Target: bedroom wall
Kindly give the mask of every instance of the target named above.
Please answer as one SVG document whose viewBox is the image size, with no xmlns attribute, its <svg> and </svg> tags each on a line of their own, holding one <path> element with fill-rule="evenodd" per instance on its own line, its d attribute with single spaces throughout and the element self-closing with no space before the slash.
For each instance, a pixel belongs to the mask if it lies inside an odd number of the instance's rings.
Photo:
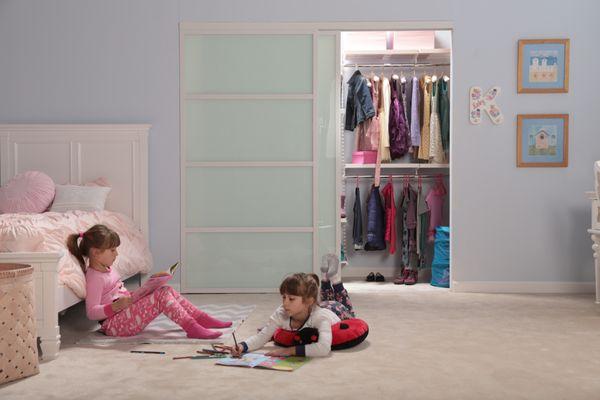
<svg viewBox="0 0 600 400">
<path fill-rule="evenodd" d="M 280 22 L 285 21 L 396 21 L 453 20 L 454 75 L 453 79 L 454 115 L 452 198 L 454 279 L 463 282 L 585 282 L 593 280 L 591 242 L 585 230 L 589 227 L 589 205 L 583 192 L 592 188 L 592 162 L 599 157 L 600 135 L 596 133 L 600 118 L 595 106 L 599 85 L 591 67 L 600 64 L 596 41 L 600 34 L 595 16 L 600 15 L 600 5 L 592 1 L 572 1 L 567 8 L 564 1 L 508 1 L 502 2 L 373 0 L 367 8 L 363 0 L 301 1 L 268 0 L 249 2 L 238 0 L 206 1 L 114 0 L 100 2 L 91 0 L 49 1 L 12 0 L 0 2 L 0 123 L 123 123 L 140 122 L 153 124 L 150 136 L 150 212 L 151 246 L 158 269 L 179 257 L 179 174 L 178 21 Z M 516 49 L 518 38 L 565 37 L 571 38 L 571 74 L 569 94 L 516 95 Z M 558 169 L 516 169 L 515 164 L 516 113 L 571 113 L 569 168 Z M 468 124 L 468 88 L 474 84 L 486 88 L 498 84 L 503 90 L 498 102 L 505 115 L 505 123 L 494 127 L 486 117 L 480 127 Z"/>
</svg>

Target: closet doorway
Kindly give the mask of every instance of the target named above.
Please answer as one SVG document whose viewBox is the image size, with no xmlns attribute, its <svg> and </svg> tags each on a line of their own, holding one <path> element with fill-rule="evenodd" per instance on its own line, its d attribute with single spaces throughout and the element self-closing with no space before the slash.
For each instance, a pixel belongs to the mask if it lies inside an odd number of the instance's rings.
<svg viewBox="0 0 600 400">
<path fill-rule="evenodd" d="M 349 142 L 342 130 L 343 98 L 342 33 L 370 30 L 385 31 L 450 29 L 448 23 L 360 23 L 276 24 L 180 23 L 181 233 L 182 291 L 189 293 L 248 292 L 275 292 L 284 276 L 293 272 L 317 272 L 322 255 L 330 253 L 340 254 L 348 235 L 342 227 L 340 198 L 349 186 L 347 180 L 351 169 L 355 174 L 370 175 L 370 171 L 349 167 L 346 158 L 352 149 L 344 149 Z M 350 259 L 345 274 L 363 275 L 360 264 Z"/>
</svg>

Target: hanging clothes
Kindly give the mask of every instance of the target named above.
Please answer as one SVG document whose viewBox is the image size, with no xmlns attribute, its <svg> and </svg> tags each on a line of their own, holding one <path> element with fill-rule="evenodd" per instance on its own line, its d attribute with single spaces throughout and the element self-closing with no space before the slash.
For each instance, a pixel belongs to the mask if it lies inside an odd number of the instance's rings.
<svg viewBox="0 0 600 400">
<path fill-rule="evenodd" d="M 355 140 L 355 147 L 356 151 L 377 151 L 379 147 L 380 133 L 380 123 L 377 109 L 375 115 L 359 124 L 357 128 Z M 369 89 L 373 104 L 377 106 L 379 99 L 379 86 L 373 80 L 369 80 Z"/>
<path fill-rule="evenodd" d="M 440 177 L 437 181 L 434 187 L 431 188 L 426 198 L 426 201 L 430 211 L 430 221 L 427 236 L 428 242 L 433 242 L 435 238 L 435 229 L 439 226 L 443 224 L 443 211 L 444 199 L 447 191 Z"/>
<path fill-rule="evenodd" d="M 386 248 L 385 239 L 385 232 L 384 209 L 383 209 L 381 197 L 378 186 L 373 185 L 367 200 L 367 240 L 364 247 L 366 251 L 384 250 Z"/>
<path fill-rule="evenodd" d="M 435 82 L 432 82 L 431 91 L 431 104 L 430 127 L 430 141 L 429 160 L 434 163 L 444 163 L 445 159 L 445 155 L 442 143 L 440 120 L 438 112 L 438 87 L 439 79 Z"/>
<path fill-rule="evenodd" d="M 390 103 L 391 100 L 390 95 L 390 87 L 389 80 L 385 77 L 382 76 L 379 81 L 380 87 L 379 105 L 380 131 L 380 137 L 379 150 L 381 154 L 381 162 L 387 162 L 391 161 L 390 150 L 389 125 Z"/>
<path fill-rule="evenodd" d="M 412 79 L 411 99 L 411 115 L 410 124 L 411 142 L 413 147 L 417 147 L 421 146 L 421 139 L 420 116 L 420 105 L 421 101 L 420 86 L 418 78 L 415 75 Z"/>
<path fill-rule="evenodd" d="M 382 191 L 385 207 L 385 239 L 389 244 L 389 254 L 395 254 L 396 250 L 397 235 L 396 230 L 396 209 L 394 191 L 393 183 L 390 179 Z"/>
<path fill-rule="evenodd" d="M 402 239 L 400 245 L 403 255 L 402 254 L 403 264 L 410 269 L 416 269 L 418 266 L 418 260 L 416 250 L 417 204 L 417 192 L 412 189 L 409 184 L 405 184 L 400 196 L 398 209 L 400 210 L 399 215 L 400 235 Z"/>
<path fill-rule="evenodd" d="M 375 115 L 375 110 L 370 92 L 366 80 L 362 75 L 357 69 L 348 81 L 348 90 L 346 107 L 345 130 L 353 131 L 357 126 L 358 124 Z"/>
<path fill-rule="evenodd" d="M 416 231 L 417 249 L 417 253 L 422 261 L 425 252 L 426 234 L 428 229 L 427 220 L 429 209 L 426 203 L 422 188 L 419 183 L 417 194 L 417 226 Z M 421 261 L 421 265 L 423 264 Z"/>
<path fill-rule="evenodd" d="M 412 93 L 412 84 L 401 78 L 399 85 L 399 97 L 401 100 L 404 110 L 405 119 L 406 123 L 409 133 L 409 141 L 410 139 L 410 125 Z M 409 142 L 409 146 L 413 145 Z"/>
<path fill-rule="evenodd" d="M 363 228 L 362 213 L 360 197 L 360 190 L 357 184 L 355 191 L 355 199 L 353 207 L 353 242 L 355 250 L 363 250 Z"/>
<path fill-rule="evenodd" d="M 418 158 L 422 160 L 429 160 L 430 140 L 430 129 L 431 105 L 431 77 L 424 74 L 420 81 L 420 85 L 422 92 L 422 101 L 423 107 L 422 111 L 421 138 L 421 145 L 419 149 Z"/>
<path fill-rule="evenodd" d="M 408 140 L 409 136 L 407 130 L 406 122 L 404 114 L 404 108 L 398 96 L 399 90 L 397 78 L 390 81 L 391 95 L 389 123 L 390 147 L 390 154 L 392 159 L 400 158 L 408 152 Z"/>
<path fill-rule="evenodd" d="M 443 76 L 438 85 L 439 89 L 439 106 L 440 122 L 442 142 L 443 149 L 446 154 L 449 152 L 449 147 L 450 109 L 449 93 L 448 88 L 449 81 L 446 81 Z M 446 159 L 448 159 L 447 155 Z"/>
</svg>

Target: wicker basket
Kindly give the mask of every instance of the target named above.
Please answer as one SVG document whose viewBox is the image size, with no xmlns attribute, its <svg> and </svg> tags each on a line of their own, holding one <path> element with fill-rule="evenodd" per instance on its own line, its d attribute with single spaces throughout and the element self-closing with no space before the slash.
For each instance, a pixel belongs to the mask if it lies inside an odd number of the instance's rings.
<svg viewBox="0 0 600 400">
<path fill-rule="evenodd" d="M 30 265 L 14 264 L 0 264 L 0 384 L 36 374 L 39 372 L 38 359 L 36 324 L 34 308 L 34 296 L 33 269 Z"/>
</svg>

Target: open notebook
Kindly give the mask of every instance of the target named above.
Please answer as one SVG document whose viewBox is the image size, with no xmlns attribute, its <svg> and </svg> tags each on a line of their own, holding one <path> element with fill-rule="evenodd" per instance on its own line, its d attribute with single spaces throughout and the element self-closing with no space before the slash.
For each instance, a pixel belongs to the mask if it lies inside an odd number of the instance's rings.
<svg viewBox="0 0 600 400">
<path fill-rule="evenodd" d="M 258 353 L 247 353 L 238 358 L 232 358 L 232 357 L 221 359 L 215 364 L 220 365 L 252 368 L 267 369 L 290 372 L 296 370 L 309 361 L 309 358 L 301 357 L 273 357 Z"/>
<path fill-rule="evenodd" d="M 132 301 L 135 302 L 151 293 L 161 286 L 165 285 L 168 281 L 172 279 L 174 273 L 178 268 L 180 264 L 179 261 L 174 264 L 168 269 L 164 271 L 157 273 L 153 275 L 139 288 L 135 290 L 131 293 Z"/>
</svg>

